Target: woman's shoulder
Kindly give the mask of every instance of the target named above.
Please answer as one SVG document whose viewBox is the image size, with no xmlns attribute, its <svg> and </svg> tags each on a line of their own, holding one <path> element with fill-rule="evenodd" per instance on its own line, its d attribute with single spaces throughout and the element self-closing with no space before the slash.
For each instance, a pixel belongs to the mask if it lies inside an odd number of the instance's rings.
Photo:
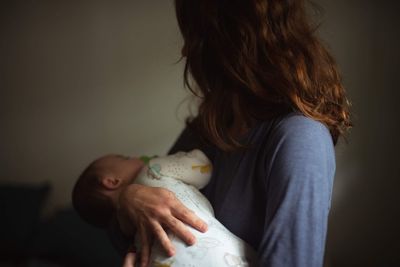
<svg viewBox="0 0 400 267">
<path fill-rule="evenodd" d="M 306 116 L 298 112 L 291 112 L 275 119 L 269 123 L 272 137 L 272 140 L 281 142 L 284 141 L 288 142 L 290 141 L 294 141 L 299 144 L 303 143 L 309 145 L 316 143 L 322 144 L 321 142 L 331 146 L 333 146 L 333 140 L 329 130 L 327 126 L 320 122 L 316 120 Z"/>
<path fill-rule="evenodd" d="M 309 134 L 319 134 L 330 135 L 328 128 L 322 123 L 316 120 L 306 116 L 298 112 L 292 112 L 278 118 L 275 130 L 282 133 L 289 132 L 289 133 L 298 132 L 305 132 Z"/>
<path fill-rule="evenodd" d="M 332 137 L 328 128 L 322 123 L 297 112 L 292 112 L 269 121 L 262 122 L 261 132 L 256 143 L 260 144 L 259 153 L 263 154 L 266 161 L 270 163 L 278 159 L 303 162 L 314 162 L 318 160 L 324 160 L 334 167 L 335 155 L 334 145 Z"/>
<path fill-rule="evenodd" d="M 330 178 L 325 181 L 332 181 L 336 166 L 333 140 L 328 128 L 322 123 L 298 113 L 290 113 L 276 120 L 273 126 L 270 126 L 270 132 L 268 138 L 265 138 L 262 150 L 265 167 L 267 172 L 272 176 L 282 177 L 283 176 L 292 181 L 297 181 L 297 178 L 303 181 L 307 180 L 306 177 L 318 183 L 320 175 Z"/>
</svg>

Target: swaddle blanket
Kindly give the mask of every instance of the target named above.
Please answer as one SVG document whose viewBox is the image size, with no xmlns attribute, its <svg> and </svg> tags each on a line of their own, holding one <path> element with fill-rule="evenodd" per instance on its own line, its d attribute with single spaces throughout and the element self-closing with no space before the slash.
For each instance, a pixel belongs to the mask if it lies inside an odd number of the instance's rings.
<svg viewBox="0 0 400 267">
<path fill-rule="evenodd" d="M 209 181 L 211 177 L 212 167 L 210 160 L 199 150 L 194 150 L 187 153 L 181 152 L 168 156 L 151 159 L 147 167 L 143 169 L 134 182 L 144 185 L 155 187 L 162 187 L 175 193 L 176 197 L 187 207 L 195 212 L 195 214 L 208 224 L 208 232 L 202 233 L 188 226 L 190 231 L 196 238 L 196 242 L 193 246 L 188 246 L 179 238 L 168 232 L 169 237 L 175 248 L 176 252 L 173 257 L 168 257 L 156 239 L 152 248 L 150 262 L 150 266 L 159 267 L 205 267 L 244 266 L 254 266 L 256 263 L 255 251 L 244 241 L 230 232 L 215 218 L 213 209 L 207 198 L 200 193 L 198 189 L 203 188 Z M 139 246 L 138 239 L 135 243 Z"/>
</svg>

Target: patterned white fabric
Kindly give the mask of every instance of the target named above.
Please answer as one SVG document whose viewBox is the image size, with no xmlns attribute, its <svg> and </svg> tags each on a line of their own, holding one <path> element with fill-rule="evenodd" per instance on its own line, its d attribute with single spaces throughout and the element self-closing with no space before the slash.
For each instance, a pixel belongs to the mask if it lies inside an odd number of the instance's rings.
<svg viewBox="0 0 400 267">
<path fill-rule="evenodd" d="M 256 258 L 254 250 L 244 241 L 227 230 L 219 221 L 215 219 L 213 209 L 207 198 L 202 195 L 198 189 L 203 188 L 210 180 L 212 169 L 211 163 L 204 153 L 199 150 L 194 150 L 187 153 L 181 152 L 168 156 L 155 158 L 150 161 L 148 167 L 143 169 L 135 180 L 136 183 L 154 187 L 162 187 L 174 192 L 178 199 L 187 207 L 192 210 L 202 219 L 208 224 L 208 232 L 202 233 L 190 227 L 189 230 L 195 235 L 197 242 L 194 246 L 189 246 L 169 232 L 169 236 L 176 250 L 175 256 L 169 258 L 156 240 L 153 246 L 151 256 L 151 266 L 158 267 L 196 267 L 253 266 L 256 264 L 255 260 Z"/>
</svg>

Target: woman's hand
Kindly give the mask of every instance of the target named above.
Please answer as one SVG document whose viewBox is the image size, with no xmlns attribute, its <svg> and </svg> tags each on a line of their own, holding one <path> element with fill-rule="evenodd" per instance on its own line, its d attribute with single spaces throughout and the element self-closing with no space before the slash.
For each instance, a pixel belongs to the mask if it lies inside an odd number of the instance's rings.
<svg viewBox="0 0 400 267">
<path fill-rule="evenodd" d="M 135 252 L 128 252 L 125 257 L 123 264 L 123 266 L 121 267 L 135 267 L 136 256 Z"/>
<path fill-rule="evenodd" d="M 152 187 L 136 184 L 129 185 L 121 194 L 119 201 L 120 206 L 118 212 L 123 214 L 123 218 L 130 224 L 134 223 L 136 226 L 136 234 L 139 234 L 139 238 L 141 243 L 141 267 L 147 266 L 149 259 L 152 240 L 154 234 L 162 246 L 170 256 L 175 255 L 175 249 L 168 237 L 165 230 L 167 228 L 189 245 L 193 245 L 196 241 L 195 238 L 188 229 L 185 223 L 202 232 L 207 231 L 207 225 L 190 210 L 183 205 L 176 197 L 174 193 L 166 189 L 157 187 Z"/>
</svg>

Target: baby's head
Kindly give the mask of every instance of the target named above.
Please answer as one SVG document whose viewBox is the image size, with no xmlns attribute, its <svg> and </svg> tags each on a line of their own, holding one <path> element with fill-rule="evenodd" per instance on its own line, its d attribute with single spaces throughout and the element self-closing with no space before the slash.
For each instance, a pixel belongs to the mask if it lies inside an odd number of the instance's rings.
<svg viewBox="0 0 400 267">
<path fill-rule="evenodd" d="M 127 186 L 132 183 L 144 165 L 144 163 L 138 158 L 131 158 L 119 155 L 106 155 L 94 161 L 83 171 L 75 185 L 72 195 L 72 202 L 75 209 L 84 220 L 93 225 L 101 227 L 106 227 L 114 214 L 121 191 Z"/>
</svg>

